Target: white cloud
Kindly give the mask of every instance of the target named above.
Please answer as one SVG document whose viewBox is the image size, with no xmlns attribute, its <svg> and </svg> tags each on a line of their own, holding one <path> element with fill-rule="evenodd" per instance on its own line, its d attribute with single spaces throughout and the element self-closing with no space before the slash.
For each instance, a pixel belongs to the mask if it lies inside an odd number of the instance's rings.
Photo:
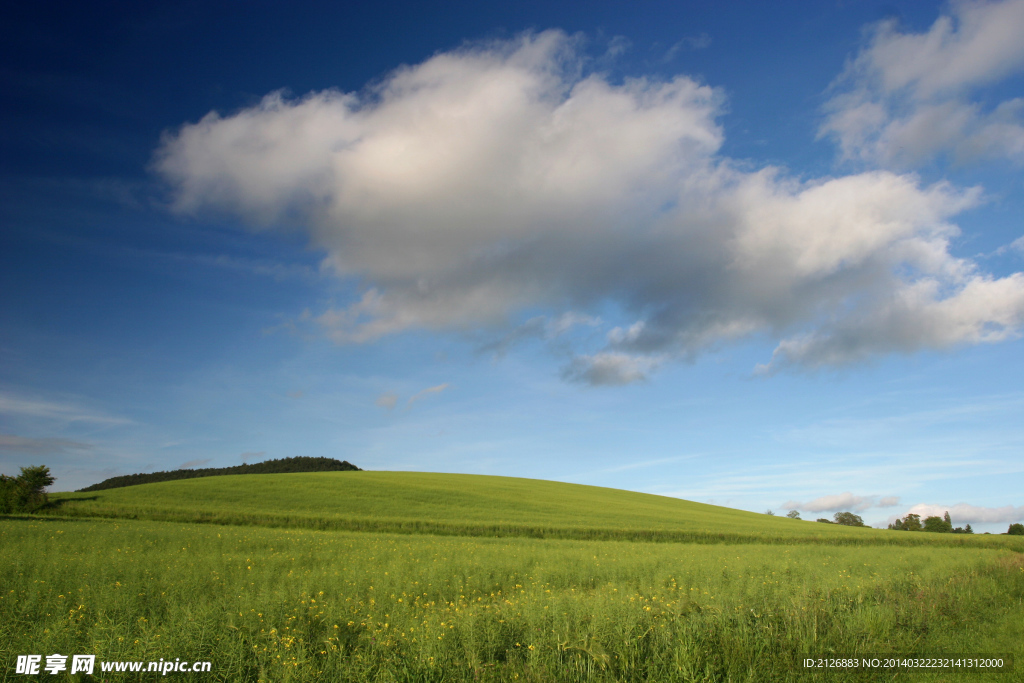
<svg viewBox="0 0 1024 683">
<path fill-rule="evenodd" d="M 290 102 L 277 93 L 229 117 L 213 113 L 165 137 L 154 164 L 173 189 L 175 209 L 184 212 L 214 210 L 242 216 L 258 228 L 301 227 L 340 277 L 359 279 L 365 290 L 350 306 L 311 316 L 338 343 L 362 343 L 407 330 L 461 331 L 514 329 L 489 347 L 498 353 L 522 338 L 550 339 L 579 324 L 596 324 L 598 310 L 619 310 L 630 322 L 609 332 L 604 348 L 580 351 L 563 373 L 570 380 L 613 385 L 640 381 L 661 364 L 759 333 L 781 340 L 765 373 L 793 364 L 812 367 L 848 363 L 887 353 L 997 341 L 1017 334 L 1024 309 L 1024 275 L 993 279 L 948 251 L 958 231 L 950 219 L 982 201 L 979 189 L 958 190 L 945 182 L 924 187 L 916 177 L 881 171 L 800 182 L 771 167 L 751 173 L 719 155 L 721 93 L 682 75 L 667 81 L 638 78 L 614 85 L 599 74 L 588 74 L 577 41 L 555 31 L 440 54 L 421 64 L 401 68 L 362 94 L 321 91 Z M 514 321 L 528 311 L 541 313 L 516 328 Z"/>
<path fill-rule="evenodd" d="M 910 352 L 923 348 L 947 348 L 960 344 L 995 342 L 1017 336 L 1017 330 L 1024 321 L 1024 274 L 1016 273 L 1008 277 L 996 280 L 985 276 L 975 276 L 966 281 L 955 295 L 939 299 L 940 281 L 927 279 L 896 289 L 889 298 L 864 317 L 850 317 L 841 321 L 824 325 L 814 332 L 784 340 L 778 345 L 769 364 L 758 366 L 758 371 L 768 373 L 794 363 L 806 366 L 838 365 L 892 352 Z"/>
<path fill-rule="evenodd" d="M 970 505 L 965 503 L 959 503 L 955 505 L 948 506 L 929 504 L 917 504 L 910 508 L 907 514 L 911 513 L 920 515 L 922 520 L 930 516 L 937 516 L 941 517 L 948 511 L 955 526 L 967 523 L 975 524 L 982 523 L 1012 523 L 1024 520 L 1024 506 L 1015 507 L 1011 505 L 995 508 Z"/>
<path fill-rule="evenodd" d="M 1024 99 L 1007 100 L 988 110 L 969 99 L 973 92 L 1023 70 L 1024 60 L 1024 0 L 1004 0 L 1000 2 L 958 2 L 951 5 L 952 15 L 941 16 L 925 33 L 902 33 L 894 21 L 884 21 L 875 27 L 868 45 L 852 60 L 834 85 L 835 94 L 826 107 L 827 118 L 819 134 L 833 136 L 839 143 L 844 157 L 897 166 L 913 165 L 943 152 L 962 162 L 985 157 L 1002 157 L 1024 162 Z"/>
<path fill-rule="evenodd" d="M 891 507 L 897 505 L 899 501 L 899 497 L 889 496 L 880 499 L 876 496 L 855 496 L 850 491 L 839 494 L 822 496 L 806 503 L 792 500 L 786 501 L 781 507 L 785 509 L 797 509 L 812 512 L 835 511 L 851 511 L 861 512 L 872 507 Z"/>
</svg>

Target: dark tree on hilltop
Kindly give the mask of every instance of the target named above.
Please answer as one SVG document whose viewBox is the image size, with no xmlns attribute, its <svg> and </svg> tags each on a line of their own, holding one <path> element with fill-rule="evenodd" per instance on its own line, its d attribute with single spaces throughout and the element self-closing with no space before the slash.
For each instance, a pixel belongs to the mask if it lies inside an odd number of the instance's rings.
<svg viewBox="0 0 1024 683">
<path fill-rule="evenodd" d="M 135 474 L 110 478 L 99 483 L 79 490 L 80 493 L 149 483 L 214 476 L 242 474 L 269 474 L 340 471 L 362 471 L 347 461 L 339 461 L 331 458 L 298 456 L 224 468 L 184 469 L 143 474 Z"/>
<path fill-rule="evenodd" d="M 1007 532 L 1008 535 L 1020 535 L 1024 536 L 1024 524 L 1020 523 L 1014 523 L 1010 524 Z"/>
<path fill-rule="evenodd" d="M 859 527 L 866 527 L 861 517 L 851 512 L 836 512 L 833 518 L 836 524 Z"/>
<path fill-rule="evenodd" d="M 923 531 L 941 533 L 949 533 L 953 531 L 951 523 L 937 516 L 928 516 L 923 523 Z M 945 517 L 948 519 L 948 512 Z"/>
<path fill-rule="evenodd" d="M 53 484 L 55 480 L 46 466 L 21 467 L 21 474 L 15 477 L 0 474 L 0 512 L 5 514 L 14 513 L 34 512 L 47 505 L 48 499 L 45 488 Z"/>
</svg>

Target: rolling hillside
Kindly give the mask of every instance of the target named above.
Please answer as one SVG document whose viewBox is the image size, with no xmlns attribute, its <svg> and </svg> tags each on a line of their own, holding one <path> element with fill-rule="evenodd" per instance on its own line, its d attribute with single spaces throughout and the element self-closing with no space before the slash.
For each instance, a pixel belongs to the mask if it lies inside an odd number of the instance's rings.
<svg viewBox="0 0 1024 683">
<path fill-rule="evenodd" d="M 246 525 L 478 536 L 525 536 L 558 538 L 708 542 L 800 542 L 842 544 L 992 544 L 996 538 L 902 533 L 798 521 L 643 493 L 531 479 L 457 474 L 359 471 L 227 476 L 154 483 L 96 492 L 55 494 L 57 515 L 126 518 Z"/>
<path fill-rule="evenodd" d="M 757 683 L 818 679 L 803 663 L 818 657 L 898 660 L 943 654 L 984 662 L 992 670 L 971 675 L 972 682 L 1018 680 L 1024 629 L 1019 607 L 1024 591 L 1024 538 L 900 532 L 799 521 L 634 492 L 528 479 L 448 474 L 351 471 L 213 476 L 88 492 L 55 494 L 54 520 L 19 515 L 0 520 L 0 654 L 9 660 L 24 652 L 95 653 L 99 666 L 122 662 L 210 662 L 213 669 L 182 678 L 199 681 L 448 681 L 478 683 L 513 681 L 749 681 Z M 921 680 L 916 671 L 895 664 L 889 671 L 831 671 L 828 681 Z M 940 680 L 962 680 L 961 671 L 949 669 Z"/>
</svg>

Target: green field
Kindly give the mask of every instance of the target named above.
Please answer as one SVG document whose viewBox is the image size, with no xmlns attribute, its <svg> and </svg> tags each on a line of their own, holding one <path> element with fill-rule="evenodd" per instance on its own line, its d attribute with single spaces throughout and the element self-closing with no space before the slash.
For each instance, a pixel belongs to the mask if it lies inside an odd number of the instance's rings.
<svg viewBox="0 0 1024 683">
<path fill-rule="evenodd" d="M 462 475 L 352 472 L 237 476 L 159 483 L 87 494 L 60 494 L 55 516 L 0 519 L 0 680 L 33 680 L 13 673 L 17 654 L 96 654 L 98 661 L 210 660 L 211 673 L 171 675 L 181 681 L 549 681 L 1024 680 L 1024 538 L 879 531 L 793 521 L 643 494 L 531 480 Z M 806 673 L 798 663 L 803 657 L 909 654 L 1015 654 L 1016 670 L 1002 673 Z M 102 674 L 112 680 L 156 680 L 160 674 Z"/>
<path fill-rule="evenodd" d="M 679 541 L 684 542 L 759 542 L 860 544 L 867 543 L 898 544 L 933 543 L 987 547 L 997 539 L 961 535 L 907 534 L 798 521 L 666 497 L 612 489 L 529 479 L 473 475 L 395 472 L 326 472 L 271 475 L 240 475 L 157 483 L 86 493 L 63 493 L 52 496 L 60 505 L 54 512 L 60 515 L 343 530 L 478 536 L 519 536 L 574 539 Z"/>
</svg>

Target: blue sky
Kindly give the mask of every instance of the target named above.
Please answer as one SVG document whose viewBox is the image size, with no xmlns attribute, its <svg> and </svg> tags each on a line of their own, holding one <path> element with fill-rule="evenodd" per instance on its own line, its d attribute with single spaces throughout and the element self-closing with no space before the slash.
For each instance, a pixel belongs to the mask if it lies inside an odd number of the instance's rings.
<svg viewBox="0 0 1024 683">
<path fill-rule="evenodd" d="M 464 472 L 560 480 L 662 494 L 755 511 L 799 509 L 805 519 L 853 509 L 874 525 L 904 514 L 950 511 L 955 523 L 995 532 L 1024 518 L 1024 389 L 1024 185 L 1024 1 L 993 2 L 615 3 L 412 4 L 264 3 L 29 4 L 5 11 L 0 51 L 0 471 L 47 463 L 67 491 L 119 474 L 307 455 L 344 458 L 366 469 Z"/>
</svg>

